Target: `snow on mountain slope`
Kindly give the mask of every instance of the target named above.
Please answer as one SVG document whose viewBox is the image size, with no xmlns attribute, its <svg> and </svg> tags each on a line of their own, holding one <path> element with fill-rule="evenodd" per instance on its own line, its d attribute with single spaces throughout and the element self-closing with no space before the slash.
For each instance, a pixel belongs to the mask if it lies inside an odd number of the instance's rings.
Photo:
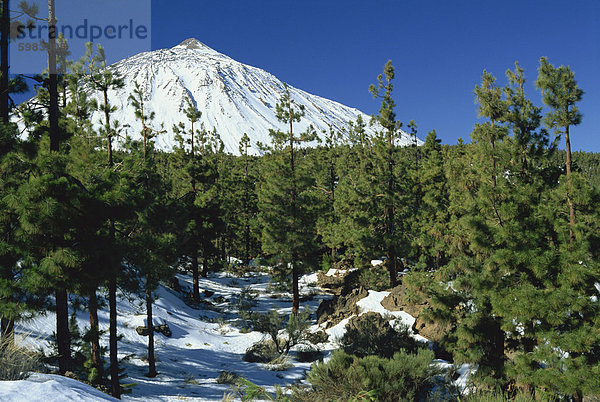
<svg viewBox="0 0 600 402">
<path fill-rule="evenodd" d="M 172 126 L 181 122 L 187 123 L 183 110 L 187 107 L 187 99 L 191 100 L 202 113 L 201 122 L 207 130 L 215 129 L 220 136 L 227 152 L 237 154 L 239 141 L 245 132 L 251 139 L 251 153 L 259 154 L 256 142 L 270 143 L 269 129 L 287 130 L 287 126 L 277 121 L 274 109 L 284 89 L 284 83 L 264 70 L 240 63 L 208 47 L 195 39 L 189 39 L 172 48 L 142 53 L 121 61 L 111 66 L 126 81 L 123 89 L 109 91 L 110 102 L 118 108 L 113 117 L 122 124 L 129 124 L 125 134 L 138 139 L 142 124 L 135 119 L 134 110 L 127 97 L 134 91 L 136 81 L 146 94 L 145 105 L 149 112 L 154 111 L 156 115 L 152 127 L 158 129 L 162 126 L 167 131 L 156 138 L 157 147 L 169 151 L 175 144 Z M 292 100 L 305 106 L 306 116 L 294 126 L 296 132 L 304 131 L 311 123 L 320 135 L 331 127 L 342 132 L 347 131 L 349 121 L 355 121 L 360 114 L 367 123 L 370 118 L 358 110 L 289 86 Z M 404 132 L 399 145 L 413 144 L 413 139 Z M 99 111 L 91 116 L 94 124 L 101 125 L 103 117 Z"/>
</svg>

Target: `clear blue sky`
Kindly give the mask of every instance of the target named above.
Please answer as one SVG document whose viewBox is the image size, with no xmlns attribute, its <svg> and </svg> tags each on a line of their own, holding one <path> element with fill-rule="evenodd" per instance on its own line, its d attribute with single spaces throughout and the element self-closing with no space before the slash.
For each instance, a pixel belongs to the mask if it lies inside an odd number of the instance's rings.
<svg viewBox="0 0 600 402">
<path fill-rule="evenodd" d="M 538 104 L 542 103 L 534 84 L 539 58 L 546 55 L 554 65 L 567 64 L 574 70 L 579 85 L 585 92 L 580 108 L 584 115 L 582 124 L 572 130 L 573 149 L 600 152 L 600 0 L 557 1 L 553 0 L 440 1 L 394 0 L 301 0 L 210 0 L 152 0 L 152 45 L 154 49 L 170 47 L 189 37 L 193 37 L 241 62 L 265 69 L 291 85 L 360 109 L 367 113 L 375 113 L 380 105 L 368 94 L 368 85 L 374 83 L 387 59 L 391 59 L 396 69 L 395 95 L 398 117 L 406 123 L 412 119 L 419 125 L 419 137 L 424 138 L 429 130 L 435 129 L 445 144 L 454 144 L 459 136 L 467 139 L 477 119 L 472 88 L 480 81 L 483 68 L 492 73 L 504 84 L 504 73 L 517 60 L 526 71 L 529 95 Z"/>
</svg>

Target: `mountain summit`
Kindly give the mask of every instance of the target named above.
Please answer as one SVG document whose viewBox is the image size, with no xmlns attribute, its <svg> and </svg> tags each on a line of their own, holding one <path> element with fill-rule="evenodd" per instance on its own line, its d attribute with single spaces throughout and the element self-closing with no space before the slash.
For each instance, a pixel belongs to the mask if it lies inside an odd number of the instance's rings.
<svg viewBox="0 0 600 402">
<path fill-rule="evenodd" d="M 183 47 L 187 49 L 201 49 L 207 46 L 198 40 L 194 38 L 190 38 L 185 40 L 175 47 Z"/>
<path fill-rule="evenodd" d="M 136 81 L 145 93 L 145 109 L 156 112 L 153 127 L 166 130 L 155 139 L 158 147 L 165 150 L 172 149 L 174 142 L 173 125 L 187 120 L 183 112 L 189 99 L 202 113 L 201 122 L 208 131 L 215 129 L 220 136 L 227 152 L 237 154 L 239 141 L 245 132 L 251 139 L 251 153 L 258 154 L 257 142 L 270 143 L 269 129 L 287 130 L 287 126 L 277 121 L 274 109 L 284 90 L 284 83 L 264 70 L 240 63 L 212 49 L 196 39 L 190 38 L 171 48 L 142 53 L 116 63 L 110 67 L 125 80 L 124 88 L 109 92 L 110 102 L 118 108 L 112 118 L 129 126 L 126 133 L 135 138 L 140 135 L 141 125 L 135 118 L 134 109 L 127 97 L 134 91 Z M 302 121 L 294 126 L 298 134 L 312 124 L 319 134 L 332 128 L 342 132 L 347 131 L 349 121 L 355 121 L 359 113 L 368 123 L 369 117 L 358 110 L 295 88 L 288 85 L 292 99 L 297 103 L 304 105 L 306 114 Z M 100 125 L 103 120 L 101 113 L 97 112 L 92 115 L 93 124 Z M 411 144 L 413 140 L 405 133 L 400 145 Z"/>
</svg>

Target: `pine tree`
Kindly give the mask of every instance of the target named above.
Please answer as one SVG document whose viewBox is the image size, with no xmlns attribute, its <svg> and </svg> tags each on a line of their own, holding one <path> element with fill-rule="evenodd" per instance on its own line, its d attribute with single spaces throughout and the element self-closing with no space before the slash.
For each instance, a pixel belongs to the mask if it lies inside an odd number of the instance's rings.
<svg viewBox="0 0 600 402">
<path fill-rule="evenodd" d="M 198 226 L 203 265 L 201 275 L 207 278 L 212 262 L 218 258 L 218 249 L 217 244 L 219 237 L 222 232 L 223 224 L 221 217 L 221 206 L 222 190 L 220 180 L 222 168 L 223 144 L 216 130 L 208 131 L 201 129 L 199 133 L 201 170 L 204 177 L 196 197 L 195 202 L 199 216 L 197 222 L 201 223 Z"/>
<path fill-rule="evenodd" d="M 90 85 L 92 89 L 101 93 L 103 102 L 99 103 L 95 98 L 91 106 L 104 113 L 104 127 L 100 130 L 100 134 L 106 138 L 106 146 L 109 166 L 113 165 L 113 157 L 112 140 L 117 134 L 118 122 L 111 123 L 110 115 L 116 110 L 115 106 L 111 105 L 108 95 L 108 90 L 122 88 L 124 85 L 123 79 L 119 77 L 107 67 L 104 49 L 99 45 L 94 49 L 92 42 L 86 43 L 86 52 L 80 61 L 83 65 L 83 71 L 85 75 L 86 82 Z"/>
<path fill-rule="evenodd" d="M 335 228 L 329 241 L 333 242 L 341 249 L 345 249 L 344 259 L 353 260 L 354 266 L 361 267 L 368 266 L 371 258 L 381 256 L 382 246 L 379 235 L 382 231 L 380 221 L 376 218 L 381 215 L 378 209 L 380 187 L 377 183 L 377 170 L 375 165 L 374 146 L 376 140 L 367 134 L 365 123 L 360 115 L 355 122 L 351 122 L 348 137 L 348 142 L 344 147 L 339 163 L 339 182 L 337 187 L 334 208 L 337 219 Z"/>
<path fill-rule="evenodd" d="M 338 167 L 340 155 L 341 134 L 330 127 L 328 133 L 326 133 L 324 144 L 318 147 L 314 153 L 313 160 L 314 166 L 312 167 L 315 177 L 315 186 L 318 191 L 320 208 L 319 217 L 317 221 L 317 232 L 321 237 L 323 242 L 329 249 L 329 255 L 323 259 L 329 261 L 332 265 L 336 259 L 336 249 L 339 244 L 336 238 L 335 231 L 338 220 L 334 208 L 336 191 L 339 180 Z"/>
<path fill-rule="evenodd" d="M 2 0 L 1 4 L 2 6 L 0 18 L 0 119 L 5 125 L 9 120 L 9 110 L 10 106 L 9 101 L 9 57 L 8 53 L 9 49 L 9 40 L 11 24 L 10 17 L 10 11 L 9 0 Z"/>
<path fill-rule="evenodd" d="M 4 345 L 14 340 L 14 323 L 24 311 L 26 307 L 23 302 L 24 286 L 22 282 L 23 275 L 17 263 L 23 250 L 17 239 L 18 227 L 18 217 L 7 201 L 11 194 L 15 193 L 26 178 L 26 164 L 20 162 L 18 133 L 16 125 L 0 122 L 0 195 L 0 259 L 0 338 Z"/>
<path fill-rule="evenodd" d="M 124 169 L 123 173 L 126 178 L 127 188 L 123 190 L 129 194 L 135 205 L 135 214 L 134 218 L 126 222 L 126 229 L 129 234 L 127 241 L 127 249 L 125 255 L 125 263 L 134 270 L 139 280 L 143 282 L 146 304 L 148 339 L 148 378 L 157 376 L 154 343 L 153 304 L 154 300 L 153 291 L 162 277 L 170 277 L 173 273 L 171 268 L 176 261 L 176 241 L 175 237 L 171 204 L 167 197 L 170 192 L 170 184 L 162 178 L 158 171 L 152 142 L 145 144 L 130 140 L 126 145 L 130 154 L 123 160 Z"/>
<path fill-rule="evenodd" d="M 502 124 L 506 114 L 506 103 L 502 96 L 502 89 L 497 86 L 492 75 L 484 71 L 481 86 L 476 86 L 475 93 L 480 117 L 485 117 L 488 121 L 476 125 L 472 134 L 473 145 L 469 154 L 465 154 L 465 166 L 454 186 L 460 186 L 465 193 L 450 200 L 460 202 L 454 207 L 458 214 L 454 223 L 455 236 L 461 239 L 460 247 L 442 274 L 454 278 L 453 285 L 458 297 L 447 297 L 451 309 L 456 309 L 458 300 L 462 299 L 462 305 L 468 308 L 461 317 L 455 333 L 456 338 L 455 355 L 461 361 L 468 361 L 479 365 L 475 378 L 481 385 L 490 387 L 505 386 L 506 382 L 504 345 L 505 335 L 502 325 L 502 317 L 494 313 L 493 298 L 504 291 L 503 273 L 510 268 L 498 259 L 503 256 L 505 244 L 504 231 L 508 226 L 509 219 L 503 213 L 509 210 L 508 195 L 510 191 L 510 183 L 505 175 L 497 174 L 504 171 L 507 162 L 505 148 L 506 126 Z"/>
<path fill-rule="evenodd" d="M 239 162 L 236 167 L 237 174 L 232 175 L 233 181 L 232 185 L 233 189 L 230 195 L 230 209 L 232 212 L 229 219 L 235 221 L 234 231 L 244 234 L 241 237 L 241 250 L 243 258 L 243 264 L 249 267 L 251 255 L 256 253 L 258 240 L 254 231 L 256 225 L 257 213 L 257 199 L 256 184 L 257 180 L 255 156 L 249 155 L 250 139 L 245 132 L 239 143 L 240 158 L 236 158 Z"/>
<path fill-rule="evenodd" d="M 299 296 L 298 277 L 304 264 L 314 250 L 314 222 L 310 209 L 313 204 L 311 189 L 311 180 L 302 167 L 302 154 L 296 149 L 298 143 L 315 140 L 315 134 L 312 128 L 299 135 L 294 135 L 293 122 L 299 122 L 304 114 L 304 105 L 298 106 L 291 98 L 289 90 L 286 85 L 283 95 L 276 106 L 276 116 L 280 122 L 289 124 L 288 133 L 272 130 L 270 134 L 273 144 L 269 155 L 264 157 L 263 174 L 259 195 L 260 220 L 262 225 L 262 247 L 264 252 L 275 256 L 279 260 L 278 268 L 284 277 L 291 273 L 293 301 L 293 314 L 299 314 Z"/>
<path fill-rule="evenodd" d="M 193 280 L 192 295 L 197 302 L 200 298 L 199 285 L 198 251 L 200 240 L 201 217 L 199 208 L 196 202 L 199 189 L 198 184 L 205 182 L 206 177 L 202 164 L 200 139 L 205 128 L 198 129 L 195 125 L 201 117 L 201 113 L 188 98 L 187 107 L 184 112 L 190 124 L 189 130 L 182 122 L 172 128 L 179 145 L 174 151 L 173 163 L 177 166 L 176 170 L 180 172 L 183 177 L 175 176 L 182 183 L 176 193 L 178 197 L 181 193 L 182 200 L 185 204 L 184 208 L 187 218 L 183 254 L 190 257 Z"/>
<path fill-rule="evenodd" d="M 402 182 L 401 177 L 407 177 L 402 171 L 406 169 L 399 163 L 397 141 L 401 136 L 401 130 L 402 122 L 396 119 L 395 103 L 392 97 L 393 87 L 392 82 L 395 76 L 394 68 L 389 60 L 384 67 L 384 73 L 379 75 L 377 85 L 371 85 L 369 89 L 373 96 L 381 99 L 382 103 L 378 114 L 373 117 L 373 123 L 377 123 L 381 128 L 373 138 L 373 151 L 374 183 L 376 191 L 374 202 L 378 211 L 371 216 L 374 220 L 375 233 L 378 237 L 377 242 L 381 244 L 386 256 L 386 265 L 389 272 L 390 282 L 392 286 L 396 285 L 398 268 L 402 263 L 399 259 L 400 253 L 407 251 L 406 228 L 399 227 L 408 215 L 408 211 L 401 207 L 407 205 L 407 200 L 406 182 Z"/>
<path fill-rule="evenodd" d="M 415 218 L 415 229 L 416 243 L 421 251 L 420 268 L 440 268 L 445 262 L 446 243 L 449 229 L 448 228 L 450 218 L 448 213 L 449 201 L 448 187 L 444 171 L 445 161 L 440 139 L 437 136 L 434 129 L 427 135 L 425 143 L 420 150 L 422 155 L 420 168 L 414 180 L 419 185 L 412 190 L 420 192 L 416 196 L 420 199 Z"/>
<path fill-rule="evenodd" d="M 244 172 L 242 181 L 243 185 L 243 193 L 242 204 L 244 220 L 243 224 L 244 236 L 244 257 L 243 261 L 245 266 L 248 266 L 250 262 L 250 230 L 251 220 L 255 214 L 255 209 L 252 197 L 253 193 L 252 189 L 253 185 L 251 176 L 250 175 L 250 156 L 247 152 L 251 141 L 245 132 L 240 141 L 239 148 L 240 153 L 243 159 Z"/>
<path fill-rule="evenodd" d="M 92 42 L 86 43 L 86 53 L 80 62 L 83 67 L 81 71 L 85 72 L 86 80 L 93 89 L 102 93 L 103 99 L 103 103 L 99 104 L 95 100 L 91 105 L 104 113 L 104 127 L 100 130 L 100 134 L 106 138 L 107 162 L 109 168 L 113 167 L 113 158 L 112 139 L 117 134 L 118 122 L 111 126 L 110 114 L 115 111 L 115 107 L 110 104 L 108 97 L 108 90 L 113 89 L 122 88 L 124 84 L 122 79 L 118 77 L 106 67 L 106 60 L 104 50 L 99 44 L 95 51 Z M 109 281 L 108 288 L 109 292 L 110 328 L 109 334 L 110 356 L 111 394 L 115 397 L 120 397 L 121 391 L 119 383 L 119 374 L 117 348 L 117 317 L 116 302 L 117 276 L 113 276 Z M 111 239 L 115 239 L 115 222 L 111 217 L 109 220 L 109 235 Z M 113 261 L 116 266 L 117 261 Z"/>
<path fill-rule="evenodd" d="M 9 48 L 11 23 L 9 1 L 3 0 L 0 18 L 0 174 L 0 193 L 3 199 L 9 192 L 15 192 L 23 178 L 22 165 L 16 157 L 20 141 L 17 137 L 18 133 L 16 127 L 10 123 L 9 116 L 12 108 L 10 94 L 24 92 L 27 88 L 21 77 L 10 79 L 9 58 Z M 14 338 L 14 322 L 24 308 L 16 296 L 20 291 L 20 286 L 15 279 L 18 259 L 18 246 L 15 241 L 15 233 L 17 229 L 17 220 L 15 215 L 2 199 L 0 199 L 0 256 L 0 280 L 2 284 L 0 293 L 3 295 L 0 300 L 0 340 L 5 346 L 7 338 L 11 343 Z"/>
<path fill-rule="evenodd" d="M 569 208 L 570 238 L 572 243 L 574 241 L 575 209 L 572 199 L 575 195 L 572 193 L 571 182 L 572 160 L 570 132 L 571 126 L 578 125 L 581 121 L 582 116 L 575 104 L 582 99 L 583 91 L 578 87 L 574 78 L 574 74 L 568 66 L 561 66 L 557 68 L 551 65 L 545 57 L 541 57 L 536 84 L 542 91 L 543 97 L 543 102 L 551 108 L 552 112 L 547 115 L 545 121 L 549 128 L 554 129 L 557 136 L 564 134 L 565 138 L 566 156 L 566 160 L 565 164 L 567 180 L 569 183 L 569 187 L 567 195 L 567 201 Z"/>
</svg>

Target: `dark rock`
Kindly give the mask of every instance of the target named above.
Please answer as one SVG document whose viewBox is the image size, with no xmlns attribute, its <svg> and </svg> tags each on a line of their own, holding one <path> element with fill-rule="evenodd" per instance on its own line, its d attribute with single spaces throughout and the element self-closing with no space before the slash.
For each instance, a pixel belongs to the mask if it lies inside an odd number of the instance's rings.
<svg viewBox="0 0 600 402">
<path fill-rule="evenodd" d="M 165 324 L 158 325 L 154 326 L 154 331 L 160 333 L 161 333 L 167 337 L 171 337 L 172 336 L 172 332 L 169 327 L 169 325 L 165 323 Z"/>
<path fill-rule="evenodd" d="M 389 295 L 382 300 L 381 305 L 391 311 L 404 311 L 417 319 L 412 327 L 413 331 L 436 343 L 441 342 L 448 334 L 452 327 L 451 323 L 434 322 L 425 319 L 423 315 L 423 311 L 430 306 L 430 299 L 425 299 L 420 303 L 409 300 L 406 284 L 400 284 L 392 289 Z"/>
<path fill-rule="evenodd" d="M 329 336 L 325 331 L 321 330 L 320 330 L 316 332 L 308 332 L 306 335 L 306 340 L 311 343 L 313 344 L 324 343 L 328 341 L 329 337 Z"/>
<path fill-rule="evenodd" d="M 278 352 L 274 342 L 270 339 L 266 340 L 262 340 L 254 344 L 247 349 L 242 359 L 247 362 L 260 363 L 267 363 L 272 361 L 281 355 Z"/>
<path fill-rule="evenodd" d="M 319 350 L 313 347 L 305 347 L 301 348 L 297 351 L 296 358 L 300 362 L 313 362 L 322 359 L 323 353 Z"/>
<path fill-rule="evenodd" d="M 136 332 L 141 336 L 149 336 L 149 331 L 147 327 L 143 326 L 140 326 L 136 327 Z"/>
<path fill-rule="evenodd" d="M 169 284 L 170 287 L 177 292 L 181 292 L 182 290 L 181 286 L 178 279 L 176 277 L 172 277 Z"/>
<path fill-rule="evenodd" d="M 317 285 L 323 289 L 326 289 L 332 293 L 339 295 L 343 289 L 344 283 L 344 275 L 336 275 L 328 276 L 322 272 L 318 272 L 317 276 L 318 280 Z"/>
<path fill-rule="evenodd" d="M 317 310 L 317 323 L 319 324 L 327 322 L 327 328 L 330 328 L 343 320 L 359 313 L 359 309 L 355 302 L 357 302 L 368 295 L 368 292 L 362 286 L 353 290 L 349 294 L 336 296 L 332 299 L 322 301 Z"/>
</svg>

